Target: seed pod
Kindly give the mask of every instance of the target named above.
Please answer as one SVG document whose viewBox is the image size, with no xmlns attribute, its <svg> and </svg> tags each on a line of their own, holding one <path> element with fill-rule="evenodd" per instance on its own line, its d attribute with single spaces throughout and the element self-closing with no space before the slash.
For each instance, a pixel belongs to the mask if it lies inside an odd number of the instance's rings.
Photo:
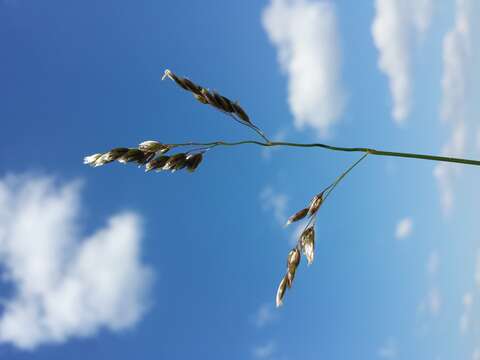
<svg viewBox="0 0 480 360">
<path fill-rule="evenodd" d="M 289 218 L 285 226 L 287 226 L 292 223 L 300 220 L 304 218 L 307 214 L 309 210 L 309 208 L 304 208 L 293 215 Z"/>
<path fill-rule="evenodd" d="M 323 192 L 322 192 L 318 194 L 311 200 L 310 206 L 309 204 L 308 214 L 309 216 L 313 216 L 318 210 L 323 202 Z"/>
<path fill-rule="evenodd" d="M 150 160 L 146 165 L 145 171 L 147 172 L 153 170 L 159 171 L 163 169 L 162 168 L 170 158 L 169 156 L 160 156 L 160 157 Z"/>
<path fill-rule="evenodd" d="M 300 237 L 300 246 L 304 255 L 306 256 L 307 260 L 307 264 L 310 265 L 313 261 L 314 257 L 315 239 L 315 232 L 313 226 L 311 226 L 304 230 Z"/>
<path fill-rule="evenodd" d="M 284 276 L 281 281 L 277 290 L 276 299 L 276 307 L 280 307 L 283 303 L 283 298 L 286 290 L 287 282 L 287 276 Z"/>
<path fill-rule="evenodd" d="M 203 158 L 203 157 L 202 153 L 198 153 L 193 155 L 188 155 L 186 159 L 186 166 L 188 171 L 190 172 L 194 172 L 201 162 Z"/>
</svg>

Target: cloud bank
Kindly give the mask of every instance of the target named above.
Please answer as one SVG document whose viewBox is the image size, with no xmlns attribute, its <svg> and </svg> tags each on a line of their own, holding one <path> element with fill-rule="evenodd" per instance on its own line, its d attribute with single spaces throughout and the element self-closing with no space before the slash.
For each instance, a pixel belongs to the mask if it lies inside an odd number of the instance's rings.
<svg viewBox="0 0 480 360">
<path fill-rule="evenodd" d="M 139 216 L 131 212 L 126 212 L 110 217 L 104 227 L 85 238 L 79 235 L 80 189 L 78 182 L 60 186 L 51 178 L 42 177 L 34 178 L 10 176 L 0 180 L 0 262 L 3 272 L 2 280 L 12 285 L 13 294 L 3 301 L 0 319 L 0 341 L 24 349 L 31 349 L 45 343 L 62 343 L 70 338 L 92 336 L 102 328 L 117 331 L 131 327 L 140 319 L 146 308 L 146 297 L 151 281 L 152 271 L 140 262 L 141 225 Z"/>
<path fill-rule="evenodd" d="M 272 0 L 263 13 L 262 22 L 271 42 L 276 48 L 280 65 L 288 78 L 288 102 L 294 117 L 294 123 L 297 129 L 302 129 L 307 126 L 313 128 L 322 137 L 328 134 L 333 124 L 338 121 L 344 111 L 345 97 L 341 81 L 341 56 L 339 46 L 339 37 L 335 7 L 332 3 L 325 1 L 293 0 Z"/>
</svg>

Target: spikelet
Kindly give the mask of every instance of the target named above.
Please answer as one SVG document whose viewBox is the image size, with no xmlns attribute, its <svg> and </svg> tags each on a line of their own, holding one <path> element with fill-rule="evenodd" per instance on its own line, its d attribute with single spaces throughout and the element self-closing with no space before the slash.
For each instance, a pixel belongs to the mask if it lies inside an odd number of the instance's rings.
<svg viewBox="0 0 480 360">
<path fill-rule="evenodd" d="M 281 306 L 283 303 L 283 297 L 284 297 L 287 285 L 287 278 L 288 277 L 284 276 L 281 281 L 278 287 L 276 297 L 276 306 L 277 308 Z"/>
<path fill-rule="evenodd" d="M 311 216 L 315 215 L 318 210 L 322 204 L 323 202 L 323 191 L 315 196 L 314 197 L 311 201 L 308 210 L 308 215 Z"/>
<path fill-rule="evenodd" d="M 290 217 L 285 225 L 286 226 L 290 225 L 292 223 L 300 220 L 304 218 L 307 214 L 309 210 L 309 208 L 304 208 L 296 213 Z"/>
</svg>

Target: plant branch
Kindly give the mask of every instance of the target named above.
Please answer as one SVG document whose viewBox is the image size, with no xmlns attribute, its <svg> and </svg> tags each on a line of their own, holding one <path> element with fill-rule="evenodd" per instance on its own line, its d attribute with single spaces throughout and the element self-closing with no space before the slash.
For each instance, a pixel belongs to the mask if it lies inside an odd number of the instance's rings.
<svg viewBox="0 0 480 360">
<path fill-rule="evenodd" d="M 173 146 L 207 146 L 211 147 L 222 146 L 236 146 L 250 144 L 266 147 L 284 146 L 287 147 L 298 147 L 307 148 L 316 147 L 334 151 L 351 152 L 361 152 L 373 155 L 380 156 L 407 158 L 444 162 L 455 163 L 480 166 L 480 160 L 468 159 L 424 154 L 378 150 L 370 148 L 360 147 L 341 147 L 318 143 L 299 143 L 275 141 L 268 142 L 264 142 L 252 140 L 245 140 L 243 141 L 233 142 L 219 141 L 204 143 L 194 142 L 175 144 L 170 144 Z"/>
</svg>

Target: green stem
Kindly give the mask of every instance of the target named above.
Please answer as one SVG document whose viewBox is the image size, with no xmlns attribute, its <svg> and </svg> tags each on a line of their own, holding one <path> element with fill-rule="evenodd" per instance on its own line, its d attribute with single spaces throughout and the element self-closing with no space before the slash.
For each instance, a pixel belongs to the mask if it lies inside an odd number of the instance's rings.
<svg viewBox="0 0 480 360">
<path fill-rule="evenodd" d="M 306 148 L 315 147 L 322 148 L 334 151 L 351 152 L 362 152 L 368 154 L 379 156 L 397 157 L 404 158 L 410 158 L 434 161 L 446 162 L 480 166 L 480 160 L 467 159 L 424 154 L 411 153 L 386 151 L 360 147 L 340 147 L 328 145 L 320 143 L 299 143 L 275 141 L 268 142 L 264 142 L 252 140 L 244 140 L 246 141 L 230 142 L 220 141 L 205 143 L 192 142 L 179 144 L 171 144 L 175 146 L 208 146 L 212 147 L 221 146 L 234 146 L 250 144 L 267 147 L 281 146 L 296 147 L 302 147 Z"/>
</svg>

